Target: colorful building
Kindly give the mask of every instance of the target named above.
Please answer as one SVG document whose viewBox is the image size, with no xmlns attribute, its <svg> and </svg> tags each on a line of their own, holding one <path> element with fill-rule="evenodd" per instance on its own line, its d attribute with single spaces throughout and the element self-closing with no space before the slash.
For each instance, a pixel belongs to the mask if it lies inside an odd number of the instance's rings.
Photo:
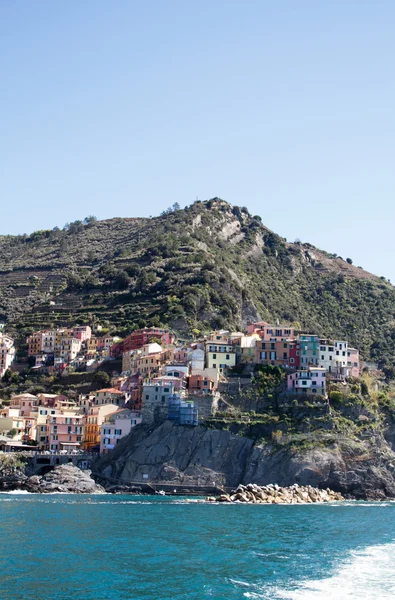
<svg viewBox="0 0 395 600">
<path fill-rule="evenodd" d="M 105 405 L 91 406 L 88 410 L 88 412 L 85 418 L 85 433 L 83 443 L 84 448 L 89 451 L 93 449 L 100 449 L 101 433 L 101 427 L 106 417 L 111 414 L 117 411 L 120 407 L 115 404 L 103 404 Z"/>
<path fill-rule="evenodd" d="M 348 347 L 347 356 L 348 377 L 359 377 L 360 373 L 360 365 L 359 350 L 354 348 Z"/>
<path fill-rule="evenodd" d="M 130 433 L 131 429 L 142 422 L 141 412 L 125 409 L 121 409 L 107 416 L 101 426 L 100 443 L 100 453 L 107 453 L 115 447 L 119 442 L 122 439 Z"/>
<path fill-rule="evenodd" d="M 307 334 L 300 334 L 298 338 L 300 349 L 300 367 L 303 368 L 309 366 L 318 366 L 319 362 L 320 343 L 320 339 L 317 335 Z"/>
<path fill-rule="evenodd" d="M 175 336 L 168 329 L 151 327 L 153 328 L 147 328 L 136 330 L 128 336 L 122 341 L 112 346 L 111 351 L 111 355 L 120 355 L 127 351 L 141 348 L 153 340 L 158 341 L 162 345 L 170 345 L 175 341 Z"/>
<path fill-rule="evenodd" d="M 338 375 L 342 377 L 347 377 L 349 373 L 348 366 L 348 342 L 339 340 L 334 341 L 326 339 L 320 339 L 319 356 L 319 360 L 318 362 L 319 366 L 323 367 L 327 370 L 329 374 Z"/>
<path fill-rule="evenodd" d="M 304 369 L 302 368 L 293 373 L 289 374 L 287 378 L 287 390 L 289 393 L 300 394 L 318 394 L 326 396 L 326 369 L 321 367 L 316 367 L 310 366 Z"/>
<path fill-rule="evenodd" d="M 63 412 L 57 411 L 55 415 L 51 414 L 47 416 L 47 430 L 49 449 L 56 452 L 63 450 L 71 450 L 81 448 L 84 435 L 84 421 L 83 414 L 75 411 L 65 411 Z"/>
<path fill-rule="evenodd" d="M 221 341 L 214 339 L 210 339 L 205 342 L 206 363 L 206 367 L 210 369 L 212 368 L 217 369 L 221 374 L 228 368 L 234 367 L 236 363 L 236 353 L 235 346 L 226 341 Z"/>
</svg>

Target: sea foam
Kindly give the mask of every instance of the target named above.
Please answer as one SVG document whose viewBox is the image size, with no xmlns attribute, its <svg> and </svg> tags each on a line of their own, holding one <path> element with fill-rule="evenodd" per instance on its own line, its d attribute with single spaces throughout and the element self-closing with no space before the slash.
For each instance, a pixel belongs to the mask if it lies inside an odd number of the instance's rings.
<svg viewBox="0 0 395 600">
<path fill-rule="evenodd" d="M 395 544 L 385 544 L 367 547 L 363 550 L 358 550 L 351 552 L 348 559 L 338 565 L 333 575 L 327 578 L 297 582 L 293 582 L 288 589 L 279 589 L 271 591 L 271 598 L 295 600 L 314 600 L 318 599 L 333 600 L 354 600 L 358 598 L 365 598 L 371 600 L 389 600 L 395 598 L 395 572 L 394 568 L 395 558 Z M 246 593 L 244 597 L 257 598 L 260 596 Z M 265 592 L 260 598 L 268 598 Z"/>
</svg>

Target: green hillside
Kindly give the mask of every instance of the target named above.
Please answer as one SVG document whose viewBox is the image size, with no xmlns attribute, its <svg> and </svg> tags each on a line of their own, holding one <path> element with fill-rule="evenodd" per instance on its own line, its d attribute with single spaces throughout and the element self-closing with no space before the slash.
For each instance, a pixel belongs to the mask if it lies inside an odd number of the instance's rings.
<svg viewBox="0 0 395 600">
<path fill-rule="evenodd" d="M 197 203 L 185 209 L 173 209 L 158 217 L 147 219 L 116 219 L 97 221 L 93 218 L 71 224 L 63 230 L 37 231 L 30 235 L 0 237 L 0 320 L 7 320 L 10 331 L 18 331 L 21 336 L 35 327 L 98 322 L 123 336 L 135 327 L 161 323 L 171 326 L 186 337 L 195 329 L 200 331 L 224 327 L 240 328 L 258 318 L 271 321 L 299 322 L 302 328 L 323 335 L 345 337 L 362 350 L 363 357 L 379 360 L 389 365 L 395 362 L 395 289 L 390 283 L 308 244 L 289 243 L 265 227 L 259 216 L 251 216 L 246 208 L 234 207 L 218 198 Z"/>
</svg>

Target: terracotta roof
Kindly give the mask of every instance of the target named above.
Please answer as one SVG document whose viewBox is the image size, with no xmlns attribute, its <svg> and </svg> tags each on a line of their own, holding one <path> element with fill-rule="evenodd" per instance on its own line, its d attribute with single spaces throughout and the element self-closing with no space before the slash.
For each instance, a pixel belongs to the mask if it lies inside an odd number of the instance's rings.
<svg viewBox="0 0 395 600">
<path fill-rule="evenodd" d="M 119 394 L 123 395 L 124 393 L 119 390 L 115 388 L 103 388 L 105 389 L 97 390 L 96 393 L 99 393 L 106 392 L 114 394 Z"/>
</svg>

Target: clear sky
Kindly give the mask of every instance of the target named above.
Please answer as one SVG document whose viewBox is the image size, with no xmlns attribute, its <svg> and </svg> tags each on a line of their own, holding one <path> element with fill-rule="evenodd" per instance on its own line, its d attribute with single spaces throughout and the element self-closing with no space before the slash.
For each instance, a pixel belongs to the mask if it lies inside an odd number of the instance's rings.
<svg viewBox="0 0 395 600">
<path fill-rule="evenodd" d="M 262 216 L 265 224 L 291 241 L 297 238 L 352 259 L 354 263 L 395 281 L 395 266 L 392 255 L 395 208 L 395 4 L 393 0 L 150 0 L 146 2 L 131 0 L 16 0 L 12 2 L 0 1 L 0 233 L 22 233 L 63 224 L 93 214 L 100 218 L 155 215 L 177 201 L 182 207 L 196 200 L 218 196 Z"/>
</svg>

